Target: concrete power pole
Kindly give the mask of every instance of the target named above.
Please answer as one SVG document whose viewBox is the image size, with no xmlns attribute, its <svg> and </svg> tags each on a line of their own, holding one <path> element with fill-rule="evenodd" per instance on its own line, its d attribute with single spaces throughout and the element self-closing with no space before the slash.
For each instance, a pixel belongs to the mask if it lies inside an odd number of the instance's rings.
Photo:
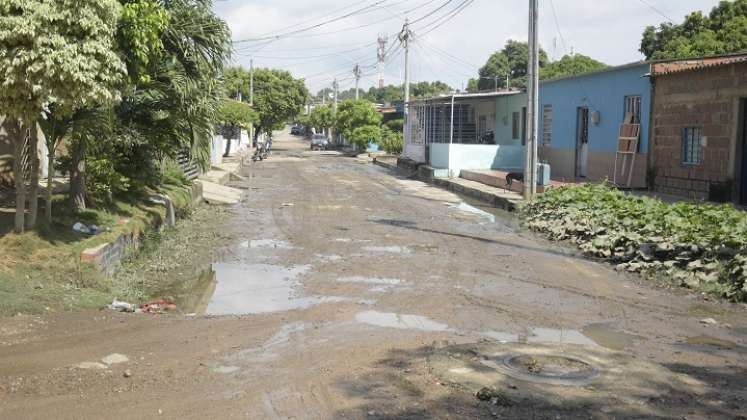
<svg viewBox="0 0 747 420">
<path fill-rule="evenodd" d="M 406 146 L 409 142 L 410 133 L 409 130 L 410 124 L 409 115 L 410 87 L 409 51 L 409 43 L 412 33 L 409 28 L 409 20 L 406 19 L 404 26 L 398 37 L 404 48 L 405 54 L 405 64 L 404 73 L 405 77 L 404 88 L 404 142 Z"/>
<path fill-rule="evenodd" d="M 388 39 L 386 36 L 379 36 L 377 41 L 378 43 L 377 53 L 378 65 L 378 74 L 379 88 L 384 88 L 384 67 L 386 56 L 386 50 Z"/>
<path fill-rule="evenodd" d="M 334 101 L 333 106 L 333 111 L 335 115 L 337 114 L 338 104 L 338 82 L 336 78 L 335 78 L 333 82 L 333 97 Z M 333 144 L 337 144 L 337 140 L 338 134 L 336 130 L 334 130 L 333 133 L 333 139 L 330 139 L 335 143 Z"/>
<path fill-rule="evenodd" d="M 355 99 L 359 101 L 359 85 L 360 79 L 362 75 L 362 72 L 360 67 L 357 63 L 354 68 L 353 72 L 355 79 Z"/>
<path fill-rule="evenodd" d="M 253 59 L 251 59 L 250 62 L 250 99 L 249 97 L 250 105 L 253 106 L 254 104 L 254 74 Z"/>
<path fill-rule="evenodd" d="M 532 199 L 536 194 L 537 154 L 538 150 L 537 139 L 538 135 L 539 91 L 539 65 L 538 20 L 538 0 L 529 0 L 529 51 L 527 89 L 528 93 L 526 154 L 524 178 L 524 197 L 528 200 Z"/>
</svg>

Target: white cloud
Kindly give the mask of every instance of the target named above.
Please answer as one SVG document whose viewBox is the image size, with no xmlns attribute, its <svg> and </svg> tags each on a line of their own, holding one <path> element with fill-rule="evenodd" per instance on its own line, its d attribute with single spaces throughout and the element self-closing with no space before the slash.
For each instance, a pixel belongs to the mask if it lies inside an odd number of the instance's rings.
<svg viewBox="0 0 747 420">
<path fill-rule="evenodd" d="M 301 33 L 271 42 L 253 42 L 237 44 L 236 62 L 247 67 L 251 56 L 255 56 L 255 65 L 288 69 L 298 77 L 308 77 L 307 84 L 314 91 L 329 85 L 335 76 L 341 79 L 341 88 L 352 87 L 352 71 L 354 63 L 371 64 L 376 62 L 376 48 L 373 44 L 379 34 L 390 34 L 390 43 L 395 41 L 394 35 L 401 29 L 404 19 L 402 12 L 413 9 L 408 18 L 415 20 L 442 4 L 444 0 L 387 0 L 363 13 Z M 493 51 L 500 50 L 507 39 L 526 40 L 528 7 L 527 0 L 476 0 L 465 11 L 424 37 L 412 50 L 412 80 L 442 80 L 460 88 Z M 709 11 L 719 0 L 627 0 L 554 0 L 559 25 L 567 48 L 613 65 L 643 59 L 638 50 L 643 29 L 647 26 L 659 24 L 665 19 L 645 3 L 650 4 L 677 22 L 692 10 Z M 320 22 L 376 3 L 382 0 L 225 0 L 216 2 L 214 8 L 229 24 L 235 40 L 285 33 Z M 542 0 L 540 12 L 540 37 L 543 48 L 552 56 L 561 57 L 566 51 L 559 35 L 549 0 Z M 402 83 L 403 59 L 401 53 L 387 65 L 385 77 L 387 83 Z M 367 68 L 360 85 L 365 88 L 376 84 L 376 69 Z M 415 33 L 440 13 L 413 25 Z M 450 58 L 437 48 L 456 58 Z"/>
</svg>

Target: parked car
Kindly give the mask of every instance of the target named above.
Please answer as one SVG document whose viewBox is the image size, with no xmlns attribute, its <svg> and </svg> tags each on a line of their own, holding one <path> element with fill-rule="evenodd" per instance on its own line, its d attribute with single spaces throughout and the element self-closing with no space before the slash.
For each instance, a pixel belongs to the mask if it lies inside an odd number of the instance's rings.
<svg viewBox="0 0 747 420">
<path fill-rule="evenodd" d="M 329 140 L 326 135 L 322 134 L 316 134 L 312 136 L 311 143 L 311 150 L 326 150 L 329 146 Z"/>
<path fill-rule="evenodd" d="M 292 135 L 301 135 L 303 132 L 302 126 L 298 125 L 294 125 L 291 129 L 291 131 L 290 131 Z"/>
</svg>

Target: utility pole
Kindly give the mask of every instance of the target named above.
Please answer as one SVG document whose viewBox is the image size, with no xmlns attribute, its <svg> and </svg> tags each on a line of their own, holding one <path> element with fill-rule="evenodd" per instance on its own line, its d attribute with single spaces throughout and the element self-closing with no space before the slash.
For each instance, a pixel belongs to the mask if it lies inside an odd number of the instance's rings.
<svg viewBox="0 0 747 420">
<path fill-rule="evenodd" d="M 377 41 L 378 43 L 377 52 L 378 66 L 378 70 L 379 88 L 384 88 L 384 67 L 386 56 L 386 47 L 389 39 L 385 36 L 379 36 Z"/>
<path fill-rule="evenodd" d="M 529 0 L 529 51 L 527 87 L 528 87 L 526 155 L 525 164 L 524 181 L 524 196 L 526 200 L 530 200 L 536 195 L 537 149 L 539 100 L 539 56 L 538 33 L 538 0 Z"/>
<path fill-rule="evenodd" d="M 495 75 L 497 76 L 494 76 L 495 91 L 498 92 L 499 88 L 498 89 L 498 84 L 499 76 Z"/>
<path fill-rule="evenodd" d="M 254 74 L 253 59 L 251 59 L 250 62 L 250 97 L 249 102 L 250 100 L 250 106 L 254 106 Z"/>
<path fill-rule="evenodd" d="M 360 67 L 357 63 L 354 68 L 353 72 L 355 79 L 355 99 L 359 101 L 359 82 L 362 75 L 362 72 Z"/>
<path fill-rule="evenodd" d="M 333 111 L 335 115 L 337 114 L 338 102 L 338 85 L 339 87 L 336 77 L 333 82 L 333 91 L 334 98 Z M 338 134 L 335 129 L 333 132 L 333 137 L 335 145 L 337 142 L 337 138 Z"/>
<path fill-rule="evenodd" d="M 404 142 L 406 146 L 409 142 L 410 131 L 409 128 L 409 112 L 410 90 L 409 52 L 409 41 L 412 35 L 412 33 L 409 28 L 409 19 L 406 18 L 404 26 L 398 37 L 404 48 L 405 54 L 405 67 L 404 72 L 405 76 L 404 91 Z"/>
</svg>

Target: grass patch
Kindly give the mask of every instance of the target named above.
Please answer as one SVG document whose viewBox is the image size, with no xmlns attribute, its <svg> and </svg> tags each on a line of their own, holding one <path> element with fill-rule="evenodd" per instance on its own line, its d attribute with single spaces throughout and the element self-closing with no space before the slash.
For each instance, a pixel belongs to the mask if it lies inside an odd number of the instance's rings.
<svg viewBox="0 0 747 420">
<path fill-rule="evenodd" d="M 632 196 L 602 184 L 588 184 L 581 186 L 571 186 L 553 189 L 522 208 L 520 214 L 526 226 L 556 241 L 570 240 L 588 255 L 605 259 L 617 265 L 619 270 L 666 277 L 684 286 L 707 292 L 736 301 L 747 301 L 747 214 L 731 205 L 714 205 L 703 203 L 684 203 L 668 204 L 656 199 Z"/>
<path fill-rule="evenodd" d="M 0 212 L 0 315 L 10 315 L 18 313 L 40 313 L 50 310 L 55 311 L 99 307 L 110 301 L 115 289 L 112 280 L 99 272 L 93 265 L 80 261 L 80 253 L 84 250 L 112 241 L 122 234 L 134 232 L 140 234 L 163 221 L 165 216 L 165 209 L 161 206 L 148 203 L 143 194 L 119 197 L 108 206 L 85 210 L 78 213 L 71 211 L 65 196 L 54 196 L 53 221 L 50 225 L 42 224 L 36 230 L 17 235 L 12 232 L 14 214 L 10 212 Z M 188 207 L 191 200 L 189 191 L 180 186 L 167 185 L 161 190 L 173 197 L 173 201 L 183 209 Z M 85 235 L 72 231 L 72 225 L 77 222 L 104 227 L 110 227 L 111 231 L 92 236 Z"/>
</svg>

